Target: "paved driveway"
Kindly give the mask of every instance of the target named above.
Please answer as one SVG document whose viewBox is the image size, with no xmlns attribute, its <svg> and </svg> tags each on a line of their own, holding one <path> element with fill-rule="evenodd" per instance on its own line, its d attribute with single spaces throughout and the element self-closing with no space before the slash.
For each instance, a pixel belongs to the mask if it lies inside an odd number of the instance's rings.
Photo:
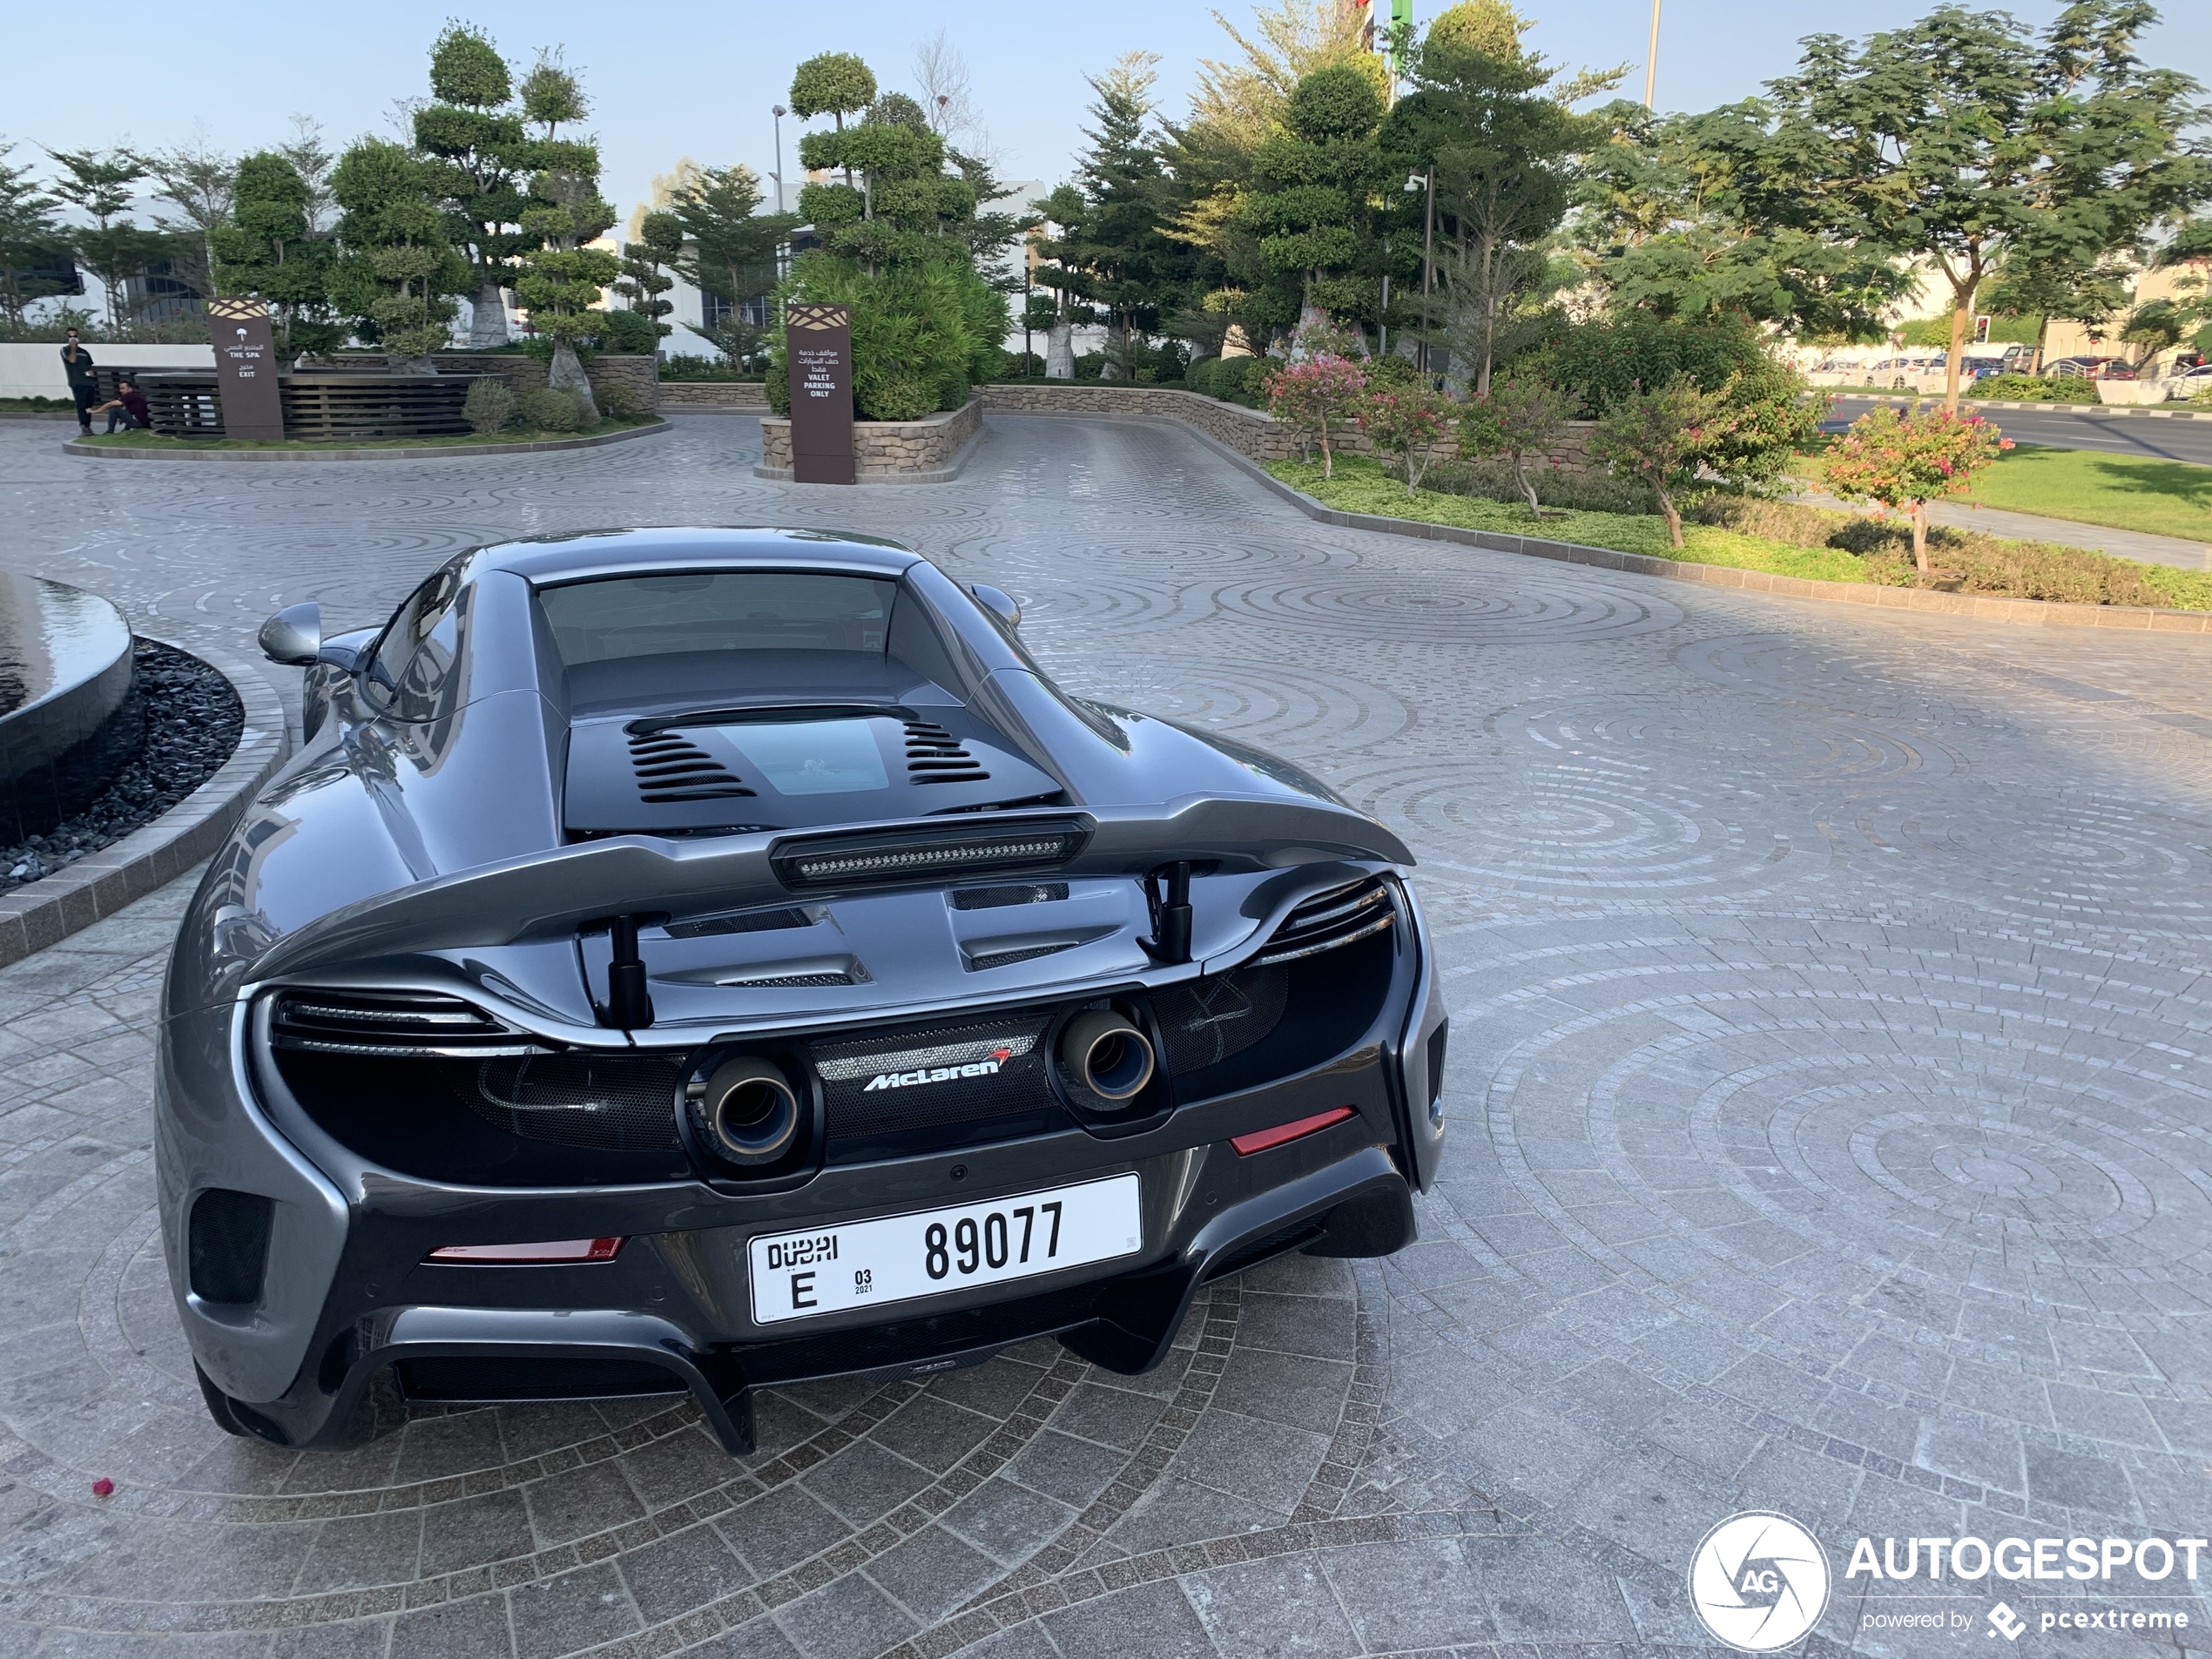
<svg viewBox="0 0 2212 1659">
<path fill-rule="evenodd" d="M 664 522 L 813 523 L 887 532 L 1027 603 L 1027 637 L 1071 687 L 1226 731 L 1298 757 L 1408 835 L 1450 974 L 1450 1144 L 1417 1244 L 1385 1264 L 1286 1260 L 1216 1288 L 1155 1376 L 1104 1377 L 1044 1343 L 932 1382 L 819 1386 L 767 1403 L 763 1453 L 739 1467 L 717 1454 L 687 1408 L 534 1407 L 442 1412 L 359 1453 L 301 1456 L 223 1437 L 200 1414 L 152 1238 L 146 1028 L 176 888 L 0 977 L 0 1653 L 188 1656 L 990 1655 L 995 1659 L 1689 1650 L 1703 1643 L 1682 1589 L 1689 1552 L 1722 1516 L 1767 1507 L 1815 1527 L 1838 1575 L 1823 1636 L 1871 1654 L 1975 1651 L 2000 1593 L 2025 1615 L 2110 1602 L 2119 1583 L 1950 1581 L 1945 1602 L 1880 1600 L 1930 1588 L 1841 1576 L 1855 1536 L 2203 1536 L 2212 1518 L 2207 920 L 2212 920 L 2212 705 L 2204 641 L 2017 630 L 1761 597 L 1312 525 L 1169 428 L 1001 418 L 956 486 L 809 491 L 753 481 L 754 422 L 696 416 L 672 435 L 585 455 L 501 462 L 175 468 L 66 461 L 45 426 L 0 428 L 0 559 L 107 592 L 150 631 L 242 649 L 273 605 L 316 597 L 337 626 L 370 621 L 449 550 L 513 534 Z M 1862 1615 L 1940 1607 L 1973 1620 L 1964 1636 L 1872 1633 Z M 2212 1617 L 2180 1570 L 2132 1607 Z M 2175 1652 L 2175 1641 L 2102 1633 L 2084 1653 Z"/>
</svg>

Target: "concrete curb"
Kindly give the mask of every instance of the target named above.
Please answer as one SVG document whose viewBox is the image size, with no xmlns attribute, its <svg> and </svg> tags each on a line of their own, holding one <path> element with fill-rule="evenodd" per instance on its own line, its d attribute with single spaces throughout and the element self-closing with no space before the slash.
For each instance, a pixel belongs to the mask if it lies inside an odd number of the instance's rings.
<svg viewBox="0 0 2212 1659">
<path fill-rule="evenodd" d="M 1921 611 L 2027 626 L 2117 628 L 2182 634 L 2212 634 L 2212 611 L 2088 605 L 1817 581 L 1620 552 L 1534 537 L 1523 537 L 1334 509 L 1274 477 L 1261 466 L 1192 428 L 1193 434 L 1258 482 L 1314 520 L 1343 526 L 1718 587 L 1889 610 Z M 1172 417 L 1092 416 L 1088 418 L 1161 419 Z"/>
<path fill-rule="evenodd" d="M 157 450 L 106 448 L 69 440 L 61 447 L 65 454 L 105 461 L 133 460 L 192 462 L 268 462 L 450 459 L 537 454 L 587 448 L 652 436 L 670 430 L 668 421 L 660 417 L 657 424 L 577 439 L 515 443 L 395 448 L 347 448 L 315 450 Z"/>
<path fill-rule="evenodd" d="M 982 439 L 984 428 L 980 416 L 976 430 L 951 457 L 949 466 L 920 472 L 857 475 L 855 486 L 929 484 L 955 482 Z M 756 465 L 752 469 L 753 476 L 772 482 L 792 482 L 793 469 Z"/>
<path fill-rule="evenodd" d="M 290 755 L 289 732 L 278 692 L 258 667 L 224 652 L 162 640 L 201 658 L 226 676 L 244 705 L 244 724 L 239 745 L 228 760 L 184 800 L 126 837 L 46 877 L 0 895 L 0 966 L 15 962 L 111 914 L 200 863 L 218 849 L 247 803 Z"/>
<path fill-rule="evenodd" d="M 2121 405 L 2087 405 L 2035 401 L 1987 400 L 1962 397 L 1961 410 L 1996 409 L 2074 415 L 2088 418 L 2133 417 L 2190 419 L 2212 419 L 2212 411 Z M 1827 393 L 1838 401 L 1905 404 L 1940 401 L 1941 394 L 1914 395 L 1911 394 L 1854 392 L 1836 388 L 1814 388 Z"/>
</svg>

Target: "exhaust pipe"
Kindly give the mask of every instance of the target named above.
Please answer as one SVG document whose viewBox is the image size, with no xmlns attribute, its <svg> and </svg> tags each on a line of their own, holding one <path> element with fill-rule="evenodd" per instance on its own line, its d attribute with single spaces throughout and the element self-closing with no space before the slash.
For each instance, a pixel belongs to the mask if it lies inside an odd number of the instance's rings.
<svg viewBox="0 0 2212 1659">
<path fill-rule="evenodd" d="M 1151 1080 L 1157 1065 L 1152 1045 L 1143 1033 L 1123 1016 L 1109 1009 L 1093 1009 L 1079 1015 L 1068 1025 L 1059 1044 L 1060 1060 L 1072 1077 L 1084 1089 L 1105 1101 L 1124 1102 L 1139 1094 Z"/>
<path fill-rule="evenodd" d="M 781 1069 L 759 1058 L 739 1057 L 719 1065 L 708 1077 L 695 1107 L 709 1147 L 722 1158 L 739 1166 L 759 1166 L 776 1162 L 792 1150 L 801 1125 L 799 1102 Z"/>
</svg>

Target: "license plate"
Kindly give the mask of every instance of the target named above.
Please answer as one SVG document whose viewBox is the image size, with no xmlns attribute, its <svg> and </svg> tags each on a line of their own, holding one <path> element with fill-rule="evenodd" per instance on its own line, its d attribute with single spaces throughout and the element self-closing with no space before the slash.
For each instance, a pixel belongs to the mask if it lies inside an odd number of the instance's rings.
<svg viewBox="0 0 2212 1659">
<path fill-rule="evenodd" d="M 1138 1176 L 1132 1173 L 1082 1184 L 970 1204 L 752 1239 L 750 1257 L 753 1319 L 763 1325 L 895 1303 L 1022 1278 L 1136 1253 L 1142 1243 Z"/>
</svg>

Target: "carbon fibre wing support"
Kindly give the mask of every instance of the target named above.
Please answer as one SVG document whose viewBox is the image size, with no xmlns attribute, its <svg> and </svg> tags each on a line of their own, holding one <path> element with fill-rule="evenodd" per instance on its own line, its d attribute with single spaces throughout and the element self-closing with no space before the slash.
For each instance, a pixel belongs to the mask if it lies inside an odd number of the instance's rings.
<svg viewBox="0 0 2212 1659">
<path fill-rule="evenodd" d="M 793 844 L 827 849 L 846 840 L 876 847 L 908 837 L 920 843 L 1015 835 L 1048 825 L 1082 832 L 1076 851 L 1051 867 L 1056 873 L 1140 875 L 1170 860 L 1248 872 L 1352 859 L 1412 867 L 1413 854 L 1391 830 L 1348 807 L 1276 797 L 1189 796 L 1159 807 L 1122 807 L 909 819 L 795 834 L 779 832 L 681 842 L 632 834 L 463 870 L 356 901 L 304 924 L 269 946 L 246 971 L 249 981 L 266 981 L 368 958 L 415 952 L 490 947 L 567 932 L 610 915 L 664 913 L 672 918 L 789 900 L 794 894 L 778 872 Z M 988 864 L 909 875 L 858 876 L 844 891 L 988 877 Z M 834 897 L 835 887 L 810 886 L 811 896 Z"/>
</svg>

